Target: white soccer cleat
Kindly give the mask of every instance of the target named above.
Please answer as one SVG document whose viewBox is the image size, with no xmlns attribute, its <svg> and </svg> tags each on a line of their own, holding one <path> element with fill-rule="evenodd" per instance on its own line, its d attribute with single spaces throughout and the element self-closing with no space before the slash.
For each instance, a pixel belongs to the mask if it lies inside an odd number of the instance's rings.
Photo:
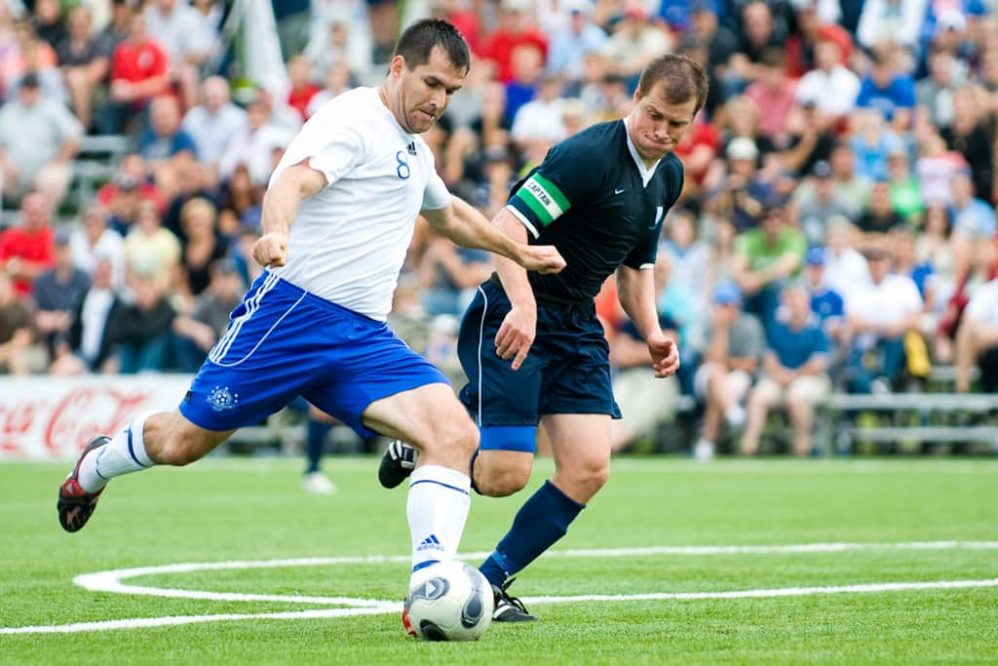
<svg viewBox="0 0 998 666">
<path fill-rule="evenodd" d="M 311 494 L 322 495 L 330 495 L 336 492 L 336 487 L 334 483 L 320 471 L 307 473 L 303 478 L 303 487 L 305 491 Z"/>
<path fill-rule="evenodd" d="M 715 447 L 714 443 L 701 438 L 695 443 L 693 453 L 694 457 L 697 461 L 704 462 L 712 460 L 715 455 Z"/>
</svg>

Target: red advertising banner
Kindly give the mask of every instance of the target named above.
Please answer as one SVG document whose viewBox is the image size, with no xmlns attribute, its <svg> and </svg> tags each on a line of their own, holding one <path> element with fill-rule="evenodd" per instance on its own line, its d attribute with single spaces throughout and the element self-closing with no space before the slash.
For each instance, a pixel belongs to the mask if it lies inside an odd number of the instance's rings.
<svg viewBox="0 0 998 666">
<path fill-rule="evenodd" d="M 91 376 L 72 378 L 40 377 L 21 378 L 8 376 L 0 378 L 0 460 L 37 459 L 72 459 L 90 439 L 99 434 L 112 434 L 123 427 L 135 416 L 146 412 L 176 409 L 193 379 L 188 375 L 140 375 L 136 376 Z"/>
</svg>

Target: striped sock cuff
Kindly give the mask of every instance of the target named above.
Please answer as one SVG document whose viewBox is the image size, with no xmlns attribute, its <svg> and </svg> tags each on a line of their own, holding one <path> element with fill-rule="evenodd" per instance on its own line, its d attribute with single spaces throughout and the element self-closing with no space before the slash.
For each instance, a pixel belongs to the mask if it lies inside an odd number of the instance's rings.
<svg viewBox="0 0 998 666">
<path fill-rule="evenodd" d="M 470 489 L 471 481 L 467 474 L 456 470 L 436 465 L 424 465 L 415 469 L 410 478 L 410 487 L 422 483 L 432 483 L 449 488 L 467 495 Z"/>
<path fill-rule="evenodd" d="M 147 419 L 152 413 L 147 413 L 134 418 L 128 428 L 128 452 L 135 463 L 143 467 L 150 467 L 154 465 L 154 461 L 149 456 L 145 448 L 144 439 L 144 427 Z"/>
</svg>

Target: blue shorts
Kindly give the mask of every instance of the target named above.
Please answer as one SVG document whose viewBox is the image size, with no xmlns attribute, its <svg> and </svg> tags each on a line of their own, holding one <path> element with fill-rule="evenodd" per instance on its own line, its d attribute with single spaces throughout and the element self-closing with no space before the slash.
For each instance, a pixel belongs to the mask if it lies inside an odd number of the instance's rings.
<svg viewBox="0 0 998 666">
<path fill-rule="evenodd" d="M 450 383 L 438 369 L 396 337 L 387 325 L 325 300 L 265 271 L 254 283 L 240 305 L 232 312 L 227 330 L 201 366 L 179 408 L 182 414 L 197 426 L 214 431 L 224 431 L 259 423 L 299 395 L 352 428 L 363 438 L 375 434 L 363 425 L 362 412 L 373 402 L 401 392 L 434 383 Z"/>
<path fill-rule="evenodd" d="M 470 382 L 460 391 L 460 399 L 482 428 L 493 426 L 536 426 L 541 416 L 549 414 L 606 414 L 620 419 L 620 412 L 613 395 L 608 344 L 592 303 L 569 306 L 538 303 L 536 337 L 529 354 L 519 370 L 513 372 L 510 360 L 503 360 L 496 354 L 495 336 L 511 305 L 498 280 L 494 278 L 481 285 L 462 322 L 458 343 L 460 362 Z"/>
</svg>

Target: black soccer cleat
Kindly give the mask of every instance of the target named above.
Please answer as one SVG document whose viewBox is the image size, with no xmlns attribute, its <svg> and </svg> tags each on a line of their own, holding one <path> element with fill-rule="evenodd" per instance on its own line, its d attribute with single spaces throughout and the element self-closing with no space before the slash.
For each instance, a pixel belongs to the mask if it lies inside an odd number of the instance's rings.
<svg viewBox="0 0 998 666">
<path fill-rule="evenodd" d="M 57 506 L 59 522 L 63 529 L 68 532 L 76 532 L 85 526 L 95 509 L 98 500 L 104 489 L 103 487 L 95 493 L 88 493 L 80 485 L 78 479 L 79 469 L 84 458 L 92 451 L 108 444 L 112 440 L 106 436 L 99 436 L 91 440 L 79 457 L 76 463 L 65 480 L 60 486 L 58 496 Z"/>
<path fill-rule="evenodd" d="M 500 622 L 529 622 L 536 621 L 538 618 L 528 612 L 520 599 L 512 596 L 508 593 L 508 589 L 515 579 L 511 578 L 505 582 L 502 586 L 493 585 L 492 587 L 495 597 L 495 609 L 493 615 L 493 621 Z"/>
<path fill-rule="evenodd" d="M 396 439 L 391 442 L 384 453 L 380 462 L 378 473 L 379 482 L 384 488 L 391 489 L 397 487 L 411 475 L 418 458 L 418 449 Z"/>
</svg>

